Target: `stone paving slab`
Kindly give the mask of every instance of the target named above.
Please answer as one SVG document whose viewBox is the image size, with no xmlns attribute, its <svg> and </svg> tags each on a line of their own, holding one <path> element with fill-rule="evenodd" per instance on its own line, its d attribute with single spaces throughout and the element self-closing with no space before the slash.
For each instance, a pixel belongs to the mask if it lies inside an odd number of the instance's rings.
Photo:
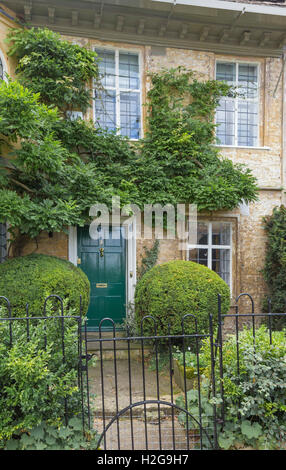
<svg viewBox="0 0 286 470">
<path fill-rule="evenodd" d="M 119 449 L 129 450 L 134 449 L 147 450 L 156 450 L 187 449 L 187 443 L 186 430 L 178 420 L 177 411 L 170 406 L 160 405 L 159 413 L 157 403 L 133 407 L 132 412 L 128 411 L 112 424 L 106 434 L 106 449 L 111 450 Z M 96 394 L 92 401 L 95 411 L 94 427 L 100 433 L 116 414 L 116 412 L 128 407 L 132 401 L 133 404 L 144 400 L 144 394 L 142 360 L 133 358 L 130 362 L 130 367 L 127 359 L 120 359 L 116 361 L 116 374 L 113 360 L 103 360 L 104 413 L 103 414 L 102 391 L 101 364 L 98 359 L 95 367 L 89 367 L 89 385 L 91 394 Z M 171 392 L 171 385 L 169 369 L 168 368 L 159 374 L 159 392 L 160 400 L 175 403 L 176 397 L 183 393 L 181 391 L 172 379 L 173 393 L 173 400 Z M 158 393 L 157 376 L 156 371 L 152 371 L 145 360 L 144 364 L 145 384 L 145 400 L 158 400 Z M 194 437 L 189 439 L 189 448 L 194 447 Z M 116 385 L 118 394 L 116 401 Z M 147 430 L 147 444 L 146 441 L 146 428 Z M 117 375 L 117 385 L 115 379 Z M 102 449 L 104 444 L 102 441 Z M 159 417 L 160 412 L 160 425 Z"/>
<path fill-rule="evenodd" d="M 118 407 L 118 411 L 129 405 L 131 401 L 138 402 L 144 399 L 143 371 L 141 361 L 130 360 L 130 377 L 129 374 L 129 365 L 127 360 L 116 360 L 116 366 L 117 374 L 115 374 L 114 361 L 110 360 L 104 360 L 103 365 L 104 406 L 106 412 L 110 414 L 115 413 L 117 408 L 116 397 L 116 383 L 115 378 L 117 375 Z M 95 408 L 99 411 L 102 410 L 102 390 L 101 367 L 100 361 L 98 360 L 96 366 L 89 368 L 89 384 L 91 393 L 96 394 L 94 401 Z M 146 363 L 144 368 L 145 380 L 145 395 L 147 400 L 157 399 L 158 395 L 156 371 L 151 370 Z M 168 370 L 159 374 L 159 394 L 161 400 L 171 402 L 171 388 L 170 375 Z M 172 380 L 173 390 L 173 402 L 178 395 L 182 392 Z M 128 386 L 131 382 L 131 387 Z"/>
</svg>

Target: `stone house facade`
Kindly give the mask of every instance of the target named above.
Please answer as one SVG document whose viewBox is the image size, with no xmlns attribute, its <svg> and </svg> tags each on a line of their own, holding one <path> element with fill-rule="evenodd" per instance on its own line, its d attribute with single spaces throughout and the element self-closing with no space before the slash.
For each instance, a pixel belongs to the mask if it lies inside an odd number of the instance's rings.
<svg viewBox="0 0 286 470">
<path fill-rule="evenodd" d="M 240 206 L 234 211 L 199 214 L 197 246 L 189 246 L 182 251 L 177 240 L 161 240 L 158 258 L 158 263 L 176 259 L 190 259 L 206 265 L 215 270 L 228 282 L 234 300 L 240 292 L 248 292 L 254 297 L 257 312 L 261 307 L 261 301 L 266 291 L 261 272 L 263 267 L 266 241 L 262 218 L 272 213 L 274 207 L 285 203 L 284 189 L 286 173 L 286 84 L 285 60 L 286 30 L 286 3 L 258 2 L 213 1 L 211 6 L 204 6 L 193 0 L 119 0 L 51 1 L 3 0 L 3 6 L 9 6 L 14 16 L 40 27 L 46 26 L 60 33 L 69 40 L 97 50 L 102 59 L 102 66 L 109 74 L 110 80 L 104 84 L 108 92 L 103 108 L 98 107 L 96 99 L 89 117 L 111 128 L 121 124 L 121 132 L 132 139 L 139 139 L 144 133 L 144 104 L 150 83 L 147 72 L 183 65 L 199 73 L 202 79 L 219 78 L 245 87 L 247 97 L 242 103 L 237 99 L 223 99 L 217 114 L 219 146 L 222 155 L 247 165 L 258 179 L 259 199 L 256 203 Z M 76 264 L 80 263 L 79 238 L 77 227 L 70 227 L 68 235 L 61 233 L 42 233 L 37 242 L 37 249 L 33 240 L 26 245 L 24 255 L 36 251 L 70 260 Z M 125 274 L 125 304 L 132 302 L 136 280 L 136 271 L 146 247 L 150 248 L 155 240 L 140 239 L 127 242 L 123 259 Z M 1 26 L 0 35 L 1 61 L 13 76 L 13 67 L 5 56 L 6 47 L 3 41 L 9 21 L 0 11 Z M 124 80 L 118 79 L 123 69 Z"/>
</svg>

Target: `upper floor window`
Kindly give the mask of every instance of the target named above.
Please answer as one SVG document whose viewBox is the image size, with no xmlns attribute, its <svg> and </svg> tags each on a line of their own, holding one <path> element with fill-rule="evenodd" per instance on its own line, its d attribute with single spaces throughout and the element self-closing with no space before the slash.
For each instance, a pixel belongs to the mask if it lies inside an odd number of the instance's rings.
<svg viewBox="0 0 286 470">
<path fill-rule="evenodd" d="M 103 87 L 103 91 L 95 91 L 95 121 L 97 125 L 108 130 L 114 131 L 131 139 L 139 139 L 141 136 L 141 86 L 139 60 L 139 54 L 117 50 L 109 50 L 101 49 L 96 51 L 100 59 L 99 64 L 99 71 L 102 78 L 101 81 Z"/>
<path fill-rule="evenodd" d="M 231 247 L 232 243 L 231 240 L 232 236 L 231 223 L 227 222 L 219 222 L 198 221 L 197 226 L 197 245 L 188 245 L 188 260 L 202 264 L 216 272 L 231 288 Z"/>
<path fill-rule="evenodd" d="M 218 125 L 216 132 L 217 137 L 221 145 L 241 146 L 250 146 L 248 147 L 258 146 L 258 66 L 253 64 L 225 62 L 217 62 L 216 67 L 216 80 L 225 81 L 230 85 L 235 87 L 237 93 L 222 98 L 216 113 L 216 122 Z"/>
</svg>

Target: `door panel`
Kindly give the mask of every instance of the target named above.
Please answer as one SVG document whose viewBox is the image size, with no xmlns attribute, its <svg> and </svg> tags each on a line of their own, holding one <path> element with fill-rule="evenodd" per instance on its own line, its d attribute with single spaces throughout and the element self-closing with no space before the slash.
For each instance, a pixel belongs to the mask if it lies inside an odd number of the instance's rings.
<svg viewBox="0 0 286 470">
<path fill-rule="evenodd" d="M 113 233 L 112 228 L 104 227 L 98 229 L 98 239 L 94 240 L 89 236 L 89 226 L 82 228 L 78 228 L 78 258 L 82 259 L 79 266 L 83 270 L 90 280 L 91 288 L 90 304 L 88 312 L 88 322 L 87 324 L 89 329 L 97 329 L 102 318 L 107 317 L 112 318 L 115 323 L 121 324 L 126 315 L 126 242 L 123 233 L 123 227 L 113 227 Z M 106 323 L 106 327 L 111 324 Z"/>
</svg>

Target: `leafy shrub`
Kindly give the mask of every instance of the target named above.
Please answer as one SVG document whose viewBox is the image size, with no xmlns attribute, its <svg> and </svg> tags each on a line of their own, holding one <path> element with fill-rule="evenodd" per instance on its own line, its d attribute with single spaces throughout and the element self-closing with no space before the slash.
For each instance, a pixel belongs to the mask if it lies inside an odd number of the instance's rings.
<svg viewBox="0 0 286 470">
<path fill-rule="evenodd" d="M 203 388 L 204 393 L 199 393 L 199 390 L 192 389 L 187 392 L 187 403 L 189 415 L 183 411 L 178 414 L 178 421 L 190 431 L 193 431 L 194 437 L 196 437 L 198 446 L 202 445 L 202 449 L 210 449 L 213 445 L 213 428 L 214 408 L 208 395 L 208 388 Z M 185 410 L 186 408 L 185 396 L 181 395 L 176 398 L 176 405 Z M 202 441 L 200 444 L 200 435 Z"/>
<path fill-rule="evenodd" d="M 263 272 L 268 289 L 268 294 L 271 299 L 271 306 L 272 312 L 279 313 L 285 313 L 286 309 L 286 297 L 285 293 L 286 289 L 286 216 L 286 210 L 285 206 L 282 206 L 274 208 L 272 215 L 264 219 L 265 228 L 267 235 L 267 241 L 265 261 Z M 286 321 L 285 317 L 274 317 L 272 320 L 274 327 L 280 328 L 286 325 Z M 264 311 L 268 311 L 267 299 L 264 300 Z"/>
<path fill-rule="evenodd" d="M 230 335 L 223 344 L 223 377 L 225 424 L 222 431 L 219 427 L 219 446 L 224 449 L 237 448 L 248 446 L 259 449 L 274 449 L 281 448 L 286 438 L 286 427 L 285 423 L 286 403 L 285 385 L 286 381 L 286 331 L 276 331 L 272 333 L 272 344 L 270 344 L 269 332 L 264 324 L 255 332 L 255 345 L 252 330 L 246 328 L 240 333 L 238 346 L 235 335 Z M 220 396 L 213 400 L 209 398 L 209 384 L 205 382 L 201 390 L 201 394 L 208 403 L 217 405 L 217 412 L 219 416 L 222 400 Z M 204 361 L 209 363 L 209 376 L 210 374 L 210 348 L 209 341 L 205 340 L 201 353 Z M 193 411 L 198 414 L 199 405 L 194 393 L 188 393 L 189 404 Z M 219 366 L 217 361 L 215 370 L 218 389 L 220 384 Z M 203 412 L 203 422 L 209 418 L 209 411 L 207 407 Z M 237 358 L 237 347 L 238 347 L 239 369 Z"/>
<path fill-rule="evenodd" d="M 2 320 L 0 324 L 0 386 L 1 390 L 0 403 L 0 448 L 12 447 L 23 448 L 32 444 L 33 439 L 28 440 L 28 436 L 41 436 L 35 430 L 44 425 L 48 434 L 54 429 L 55 445 L 58 443 L 58 439 L 65 436 L 62 428 L 66 426 L 71 419 L 78 417 L 82 419 L 82 399 L 78 379 L 78 322 L 73 318 L 66 318 L 62 326 L 62 320 L 52 316 L 52 310 L 49 306 L 47 313 L 51 319 L 29 319 L 29 328 L 27 328 L 27 322 L 22 320 L 14 320 L 10 327 L 10 322 Z M 75 437 L 73 432 L 66 431 L 65 437 Z M 74 315 L 74 310 L 68 310 L 68 315 Z M 62 332 L 64 336 L 64 350 L 62 342 Z"/>
<path fill-rule="evenodd" d="M 199 369 L 200 376 L 204 374 L 205 369 L 208 365 L 205 357 L 200 358 L 200 354 L 195 353 L 190 350 L 185 351 L 185 354 L 177 348 L 175 352 L 173 353 L 173 357 L 176 361 L 182 374 L 184 375 L 184 370 L 186 373 L 186 378 L 193 378 L 198 376 L 198 365 Z"/>
<path fill-rule="evenodd" d="M 15 258 L 7 261 L 0 265 L 0 295 L 7 297 L 11 303 L 13 316 L 25 316 L 26 308 L 26 304 L 29 303 L 29 312 L 30 316 L 38 316 L 43 314 L 43 307 L 46 297 L 52 294 L 56 294 L 62 298 L 68 300 L 68 307 L 74 308 L 78 315 L 79 313 L 80 294 L 82 298 L 83 314 L 87 312 L 89 301 L 90 284 L 85 274 L 78 268 L 69 262 L 55 257 L 44 255 L 33 254 L 27 256 Z"/>
<path fill-rule="evenodd" d="M 40 92 L 42 100 L 46 103 L 56 105 L 62 108 L 69 108 L 86 110 L 90 104 L 90 91 L 86 86 L 86 82 L 91 79 L 96 79 L 98 76 L 98 70 L 96 62 L 96 52 L 65 40 L 58 34 L 46 28 L 42 29 L 37 29 L 33 28 L 27 29 L 19 28 L 21 29 L 12 29 L 8 36 L 10 43 L 12 43 L 9 53 L 10 56 L 16 56 L 19 62 L 16 71 L 20 76 L 22 83 L 36 93 Z"/>
<path fill-rule="evenodd" d="M 158 335 L 165 335 L 169 333 L 168 325 L 170 325 L 170 331 L 173 335 L 182 333 L 182 319 L 184 315 L 191 314 L 195 316 L 197 320 L 198 333 L 202 333 L 208 330 L 209 324 L 209 314 L 216 314 L 218 306 L 218 294 L 222 295 L 222 313 L 226 314 L 230 306 L 230 296 L 229 287 L 217 274 L 206 267 L 190 261 L 177 260 L 158 265 L 149 270 L 137 283 L 135 297 L 135 311 L 137 323 L 139 327 L 143 317 L 150 314 L 156 321 Z M 184 332 L 190 334 L 195 333 L 195 323 L 193 319 L 187 319 L 184 323 Z M 144 334 L 154 334 L 154 325 L 152 321 L 144 320 Z"/>
<path fill-rule="evenodd" d="M 83 433 L 82 424 L 82 420 L 76 417 L 75 418 L 71 418 L 66 426 L 64 425 L 53 426 L 42 423 L 31 430 L 20 433 L 17 437 L 6 442 L 5 446 L 5 450 L 79 450 L 77 449 L 86 450 L 97 449 L 98 437 L 98 433 L 95 431 L 90 431 Z"/>
</svg>

